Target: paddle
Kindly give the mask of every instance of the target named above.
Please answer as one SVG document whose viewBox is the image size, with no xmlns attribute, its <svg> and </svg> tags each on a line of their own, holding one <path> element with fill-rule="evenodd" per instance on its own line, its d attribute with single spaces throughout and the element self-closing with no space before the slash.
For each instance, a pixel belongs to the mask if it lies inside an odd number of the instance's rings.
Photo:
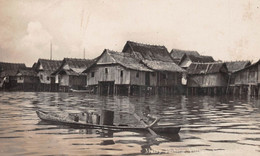
<svg viewBox="0 0 260 156">
<path fill-rule="evenodd" d="M 154 126 L 158 121 L 159 123 L 159 119 L 156 119 L 151 125 L 147 125 L 136 113 L 133 113 L 134 117 L 139 121 L 140 121 L 140 123 L 144 125 L 153 136 L 157 136 L 157 135 L 150 127 Z"/>
</svg>

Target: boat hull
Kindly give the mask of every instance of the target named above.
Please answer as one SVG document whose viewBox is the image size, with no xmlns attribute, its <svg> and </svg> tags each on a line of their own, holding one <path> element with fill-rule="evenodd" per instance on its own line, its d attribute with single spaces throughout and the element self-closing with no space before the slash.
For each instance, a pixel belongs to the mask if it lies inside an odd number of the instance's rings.
<svg viewBox="0 0 260 156">
<path fill-rule="evenodd" d="M 122 125 L 122 126 L 109 125 L 105 125 L 91 124 L 83 122 L 78 122 L 71 120 L 67 120 L 55 113 L 51 113 L 45 112 L 41 110 L 37 110 L 36 112 L 39 118 L 44 121 L 50 122 L 56 124 L 66 125 L 70 126 L 74 128 L 89 128 L 104 129 L 111 130 L 130 131 L 149 131 L 147 128 L 139 126 L 126 126 Z M 178 134 L 181 128 L 182 127 L 168 126 L 155 126 L 151 128 L 151 129 L 157 133 L 172 134 Z"/>
</svg>

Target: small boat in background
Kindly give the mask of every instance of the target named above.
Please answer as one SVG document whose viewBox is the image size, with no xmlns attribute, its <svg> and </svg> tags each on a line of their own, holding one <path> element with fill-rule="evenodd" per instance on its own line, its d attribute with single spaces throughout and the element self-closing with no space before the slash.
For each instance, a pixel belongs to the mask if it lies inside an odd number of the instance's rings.
<svg viewBox="0 0 260 156">
<path fill-rule="evenodd" d="M 81 93 L 93 93 L 93 90 L 87 89 L 80 89 L 82 90 L 72 89 L 71 87 L 70 91 L 72 92 Z"/>
<path fill-rule="evenodd" d="M 104 121 L 98 122 L 93 122 L 89 123 L 85 121 L 81 121 L 80 118 L 80 113 L 75 114 L 71 114 L 69 115 L 65 113 L 46 112 L 42 110 L 37 110 L 36 112 L 38 116 L 41 120 L 57 124 L 67 125 L 76 128 L 91 128 L 104 129 L 111 130 L 130 131 L 145 131 L 149 132 L 148 128 L 143 126 L 135 125 L 115 125 L 111 124 L 111 122 Z M 152 127 L 149 127 L 155 132 L 159 134 L 161 133 L 168 134 L 178 134 L 181 128 L 181 127 L 170 126 L 160 125 L 162 126 L 159 125 Z M 76 116 L 73 118 L 71 118 L 67 116 Z M 112 114 L 108 112 L 107 114 L 111 115 Z M 109 118 L 104 118 L 105 121 Z"/>
</svg>

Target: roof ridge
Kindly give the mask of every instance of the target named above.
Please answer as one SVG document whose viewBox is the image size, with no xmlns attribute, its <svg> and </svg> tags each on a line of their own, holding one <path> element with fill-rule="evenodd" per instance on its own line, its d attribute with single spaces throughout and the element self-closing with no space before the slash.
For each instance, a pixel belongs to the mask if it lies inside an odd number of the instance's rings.
<svg viewBox="0 0 260 156">
<path fill-rule="evenodd" d="M 7 64 L 20 65 L 24 65 L 26 63 L 18 63 L 6 62 L 0 62 L 0 64 L 3 63 L 3 64 Z"/>
<path fill-rule="evenodd" d="M 137 44 L 145 46 L 151 46 L 162 47 L 167 48 L 163 45 L 157 45 L 153 44 L 143 43 L 132 41 L 128 40 L 127 42 L 130 43 Z"/>
</svg>

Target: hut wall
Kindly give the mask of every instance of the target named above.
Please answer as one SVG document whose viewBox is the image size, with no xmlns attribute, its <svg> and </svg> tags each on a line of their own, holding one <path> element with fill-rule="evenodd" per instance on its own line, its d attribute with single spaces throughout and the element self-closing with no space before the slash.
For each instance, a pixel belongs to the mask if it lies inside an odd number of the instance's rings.
<svg viewBox="0 0 260 156">
<path fill-rule="evenodd" d="M 157 84 L 157 74 L 159 73 L 153 72 L 151 73 L 150 74 L 150 86 L 156 86 Z"/>
<path fill-rule="evenodd" d="M 189 75 L 188 77 L 187 86 L 190 87 L 225 87 L 227 84 L 227 79 L 224 74 L 219 73 L 215 73 L 217 74 L 198 75 Z"/>
<path fill-rule="evenodd" d="M 69 86 L 69 76 L 67 75 L 60 75 L 60 86 Z"/>
<path fill-rule="evenodd" d="M 113 65 L 115 66 L 97 66 L 93 68 L 93 69 L 88 72 L 87 77 L 87 84 L 90 85 L 97 85 L 99 81 L 114 81 L 116 85 L 117 84 L 130 84 L 130 71 L 118 65 Z M 107 74 L 106 72 L 107 69 Z M 94 72 L 94 76 L 93 74 Z"/>
<path fill-rule="evenodd" d="M 257 84 L 259 81 L 259 76 L 258 67 L 256 66 L 254 66 L 250 68 L 237 73 L 234 75 L 235 79 L 234 77 L 235 81 L 234 84 L 237 85 L 246 84 L 244 85 L 249 84 Z"/>
<path fill-rule="evenodd" d="M 51 76 L 50 75 L 45 73 L 45 72 L 40 71 L 37 75 L 38 75 L 39 78 L 41 83 L 48 84 L 52 83 L 51 82 Z"/>
<path fill-rule="evenodd" d="M 130 72 L 130 76 L 131 84 L 134 85 L 145 85 L 145 80 L 146 76 L 145 78 L 146 72 L 136 71 L 131 70 Z"/>
<path fill-rule="evenodd" d="M 257 66 L 255 66 L 249 69 L 248 70 L 248 83 L 253 84 L 251 83 L 256 84 L 258 82 L 257 79 L 257 69 L 258 71 Z"/>
<path fill-rule="evenodd" d="M 84 87 L 86 84 L 86 76 L 81 75 L 77 76 L 71 75 L 69 77 L 69 86 L 80 86 Z"/>
<path fill-rule="evenodd" d="M 157 75 L 158 86 L 168 86 L 181 85 L 181 79 L 182 75 L 181 73 L 173 72 L 159 72 Z"/>
</svg>

